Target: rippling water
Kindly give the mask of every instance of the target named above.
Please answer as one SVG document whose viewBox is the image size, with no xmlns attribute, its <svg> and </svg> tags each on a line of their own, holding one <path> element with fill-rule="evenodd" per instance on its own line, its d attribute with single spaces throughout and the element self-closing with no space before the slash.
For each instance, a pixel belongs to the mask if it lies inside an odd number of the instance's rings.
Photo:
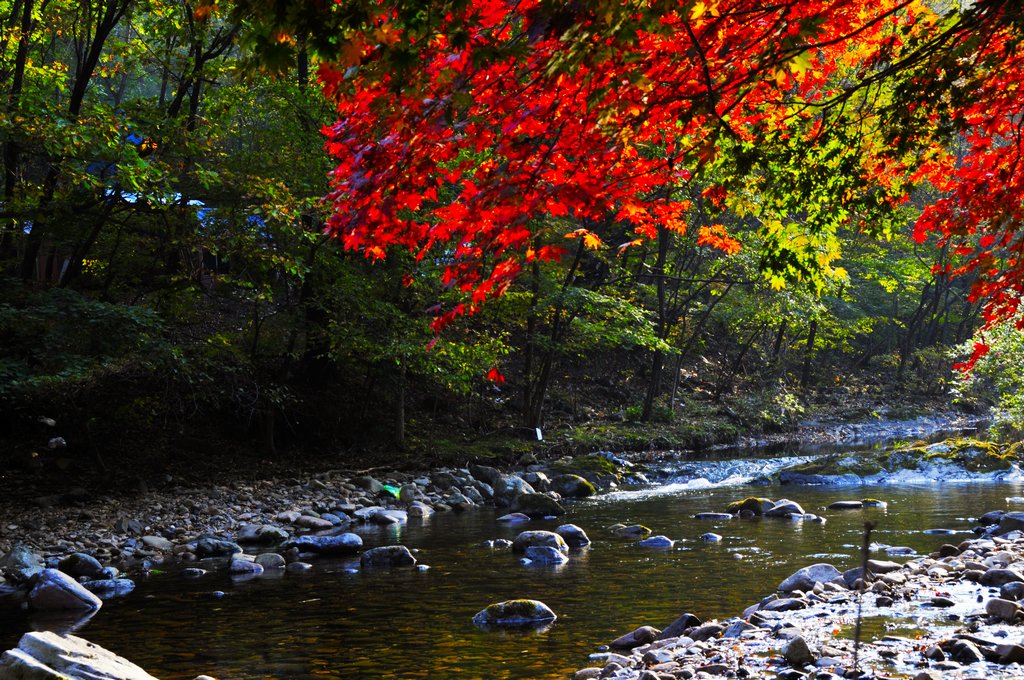
<svg viewBox="0 0 1024 680">
<path fill-rule="evenodd" d="M 484 509 L 459 515 L 445 514 L 397 528 L 360 530 L 367 546 L 403 543 L 431 570 L 347 573 L 358 562 L 320 561 L 311 573 L 237 582 L 217 573 L 192 581 L 171 573 L 151 577 L 127 597 L 110 601 L 77 633 L 131 659 L 164 680 L 208 674 L 221 678 L 562 678 L 586 664 L 595 647 L 641 625 L 665 626 L 684 611 L 705 619 L 730 617 L 770 592 L 795 569 L 817 561 L 830 561 L 841 569 L 853 567 L 865 520 L 876 521 L 875 542 L 927 552 L 945 542 L 959 542 L 970 535 L 971 519 L 988 510 L 1007 507 L 1006 497 L 1022 495 L 1021 484 L 966 483 L 893 487 L 805 488 L 732 485 L 729 478 L 744 466 L 735 460 L 686 471 L 687 476 L 697 474 L 708 482 L 680 481 L 653 489 L 621 490 L 603 498 L 572 504 L 566 517 L 524 526 L 549 529 L 568 521 L 585 528 L 595 544 L 560 568 L 523 566 L 512 554 L 479 546 L 484 539 L 512 538 L 524 525 L 509 529 L 495 522 L 496 511 Z M 543 600 L 559 617 L 546 631 L 522 633 L 483 632 L 471 624 L 472 615 L 491 602 L 522 597 Z M 828 519 L 826 524 L 764 519 L 709 522 L 691 518 L 697 512 L 723 509 L 727 503 L 750 495 L 790 498 Z M 646 550 L 609 535 L 604 528 L 617 522 L 641 523 L 680 542 L 671 550 Z M 867 497 L 886 499 L 889 508 L 835 512 L 823 510 L 831 501 Z M 10 618 L 0 625 L 4 645 L 10 646 L 31 621 Z M 725 537 L 721 543 L 706 543 L 698 537 L 709 530 Z M 953 536 L 923 533 L 931 528 L 960 531 Z"/>
</svg>

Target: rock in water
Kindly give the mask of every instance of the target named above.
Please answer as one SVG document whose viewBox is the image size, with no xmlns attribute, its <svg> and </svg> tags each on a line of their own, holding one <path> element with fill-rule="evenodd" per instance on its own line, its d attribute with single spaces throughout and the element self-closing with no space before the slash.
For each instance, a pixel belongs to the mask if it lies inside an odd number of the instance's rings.
<svg viewBox="0 0 1024 680">
<path fill-rule="evenodd" d="M 20 640 L 17 648 L 5 652 L 0 659 L 0 677 L 13 679 L 40 680 L 72 678 L 87 678 L 91 680 L 156 680 L 156 678 L 129 661 L 97 645 L 75 636 L 61 636 L 52 632 L 27 632 Z"/>
<path fill-rule="evenodd" d="M 551 565 L 560 565 L 569 562 L 568 558 L 556 548 L 548 546 L 527 546 L 525 553 L 525 557 L 532 562 L 536 564 Z"/>
<path fill-rule="evenodd" d="M 43 569 L 36 584 L 28 594 L 28 601 L 31 608 L 35 610 L 82 610 L 91 611 L 99 608 L 102 603 L 98 597 L 69 576 L 55 569 Z"/>
<path fill-rule="evenodd" d="M 532 518 L 540 518 L 552 516 L 557 517 L 565 514 L 565 509 L 558 502 L 543 494 L 533 493 L 525 493 L 517 495 L 512 501 L 511 508 L 514 512 L 522 513 Z"/>
<path fill-rule="evenodd" d="M 363 553 L 360 559 L 361 568 L 387 568 L 411 566 L 416 566 L 416 560 L 407 547 L 399 545 L 372 548 Z"/>
<path fill-rule="evenodd" d="M 816 582 L 826 583 L 837 582 L 842 582 L 843 575 L 832 565 L 824 563 L 819 563 L 801 569 L 790 576 L 779 585 L 778 590 L 782 592 L 791 592 L 795 590 L 807 591 L 811 590 Z"/>
<path fill-rule="evenodd" d="M 571 524 L 563 524 L 556 528 L 555 532 L 562 537 L 571 548 L 581 548 L 590 545 L 591 541 L 583 529 L 577 525 Z"/>
<path fill-rule="evenodd" d="M 17 582 L 23 582 L 45 569 L 45 559 L 23 544 L 16 544 L 0 561 L 0 567 Z"/>
<path fill-rule="evenodd" d="M 571 498 L 584 498 L 592 496 L 596 494 L 596 489 L 593 484 L 586 479 L 578 475 L 570 474 L 563 474 L 557 476 L 551 480 L 551 488 L 564 497 Z"/>
<path fill-rule="evenodd" d="M 474 625 L 483 626 L 523 627 L 528 626 L 544 625 L 553 621 L 557 618 L 553 611 L 546 605 L 540 601 L 525 599 L 516 599 L 497 603 L 490 605 L 476 614 L 473 618 Z"/>
<path fill-rule="evenodd" d="M 661 631 L 650 626 L 642 626 L 610 643 L 611 649 L 628 650 L 652 642 L 657 639 Z"/>
<path fill-rule="evenodd" d="M 543 546 L 552 547 L 565 554 L 569 552 L 568 546 L 565 540 L 555 532 L 539 531 L 522 531 L 514 540 L 511 548 L 514 553 L 525 553 L 526 549 L 531 546 Z"/>
<path fill-rule="evenodd" d="M 90 578 L 100 578 L 103 574 L 103 566 L 93 557 L 85 553 L 77 552 L 69 555 L 61 559 L 58 566 L 61 571 L 73 577 L 86 576 Z"/>
<path fill-rule="evenodd" d="M 302 536 L 289 541 L 282 547 L 286 550 L 293 547 L 303 552 L 310 552 L 325 555 L 353 555 L 363 546 L 362 538 L 357 534 L 351 533 L 344 533 L 336 536 Z"/>
<path fill-rule="evenodd" d="M 646 548 L 672 548 L 675 542 L 666 536 L 662 535 L 657 535 L 645 539 L 638 542 L 638 546 Z"/>
</svg>

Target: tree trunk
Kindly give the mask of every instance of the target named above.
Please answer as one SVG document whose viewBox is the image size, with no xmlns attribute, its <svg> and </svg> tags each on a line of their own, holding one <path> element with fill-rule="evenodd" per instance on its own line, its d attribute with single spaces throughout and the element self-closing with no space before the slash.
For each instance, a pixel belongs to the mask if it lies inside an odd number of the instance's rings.
<svg viewBox="0 0 1024 680">
<path fill-rule="evenodd" d="M 817 319 L 812 319 L 809 328 L 808 340 L 805 349 L 805 355 L 800 384 L 801 389 L 806 390 L 811 380 L 813 360 L 815 355 L 814 348 L 816 337 L 818 323 Z"/>
</svg>

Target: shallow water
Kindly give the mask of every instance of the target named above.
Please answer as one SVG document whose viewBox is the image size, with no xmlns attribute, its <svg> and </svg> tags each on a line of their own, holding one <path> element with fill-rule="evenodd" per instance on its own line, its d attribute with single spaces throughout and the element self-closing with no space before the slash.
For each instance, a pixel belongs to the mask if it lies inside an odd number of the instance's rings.
<svg viewBox="0 0 1024 680">
<path fill-rule="evenodd" d="M 923 552 L 970 537 L 971 519 L 988 510 L 1008 507 L 1006 498 L 1024 493 L 1020 484 L 966 483 L 932 485 L 829 488 L 717 485 L 731 476 L 728 470 L 703 469 L 712 486 L 677 481 L 676 486 L 617 492 L 603 499 L 574 503 L 564 518 L 507 528 L 495 522 L 498 512 L 489 509 L 437 516 L 401 527 L 360 529 L 367 547 L 403 542 L 430 570 L 347 573 L 358 561 L 318 561 L 312 573 L 236 582 L 219 573 L 190 581 L 171 571 L 142 581 L 134 594 L 109 601 L 77 633 L 123 655 L 165 680 L 208 674 L 221 678 L 560 678 L 585 665 L 597 646 L 641 625 L 665 626 L 684 611 L 706 619 L 731 617 L 770 592 L 795 569 L 823 560 L 843 569 L 855 566 L 865 520 L 878 524 L 872 538 L 885 558 L 884 545 L 907 547 Z M 525 527 L 551 529 L 567 521 L 583 527 L 595 543 L 561 568 L 523 566 L 513 554 L 479 546 L 484 539 L 511 538 Z M 490 602 L 521 597 L 543 600 L 559 617 L 546 631 L 521 633 L 484 632 L 472 626 L 471 617 Z M 723 509 L 727 503 L 750 495 L 790 498 L 829 520 L 824 524 L 765 519 L 711 522 L 692 519 L 696 512 Z M 671 550 L 647 550 L 609 535 L 603 528 L 617 522 L 641 523 L 680 542 Z M 833 500 L 877 497 L 889 502 L 887 510 L 825 511 Z M 33 622 L 16 617 L 0 624 L 0 637 L 6 648 Z M 723 535 L 721 543 L 707 543 L 698 538 L 707 531 Z M 954 535 L 926 534 L 928 529 L 953 529 Z"/>
</svg>

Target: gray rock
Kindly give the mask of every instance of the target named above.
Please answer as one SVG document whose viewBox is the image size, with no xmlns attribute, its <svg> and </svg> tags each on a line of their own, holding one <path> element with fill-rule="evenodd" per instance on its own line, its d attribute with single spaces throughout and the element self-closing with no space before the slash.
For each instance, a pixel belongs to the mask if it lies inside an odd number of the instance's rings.
<svg viewBox="0 0 1024 680">
<path fill-rule="evenodd" d="M 122 578 L 115 579 L 100 579 L 87 581 L 83 584 L 88 590 L 104 600 L 129 594 L 135 589 L 135 582 L 130 579 Z"/>
<path fill-rule="evenodd" d="M 243 575 L 257 575 L 263 573 L 264 569 L 261 565 L 251 560 L 239 558 L 233 558 L 230 562 L 228 569 L 229 573 L 236 576 Z"/>
<path fill-rule="evenodd" d="M 503 474 L 495 468 L 476 464 L 469 465 L 469 473 L 475 478 L 488 484 L 493 487 Z"/>
<path fill-rule="evenodd" d="M 148 548 L 163 552 L 168 552 L 174 549 L 174 544 L 169 540 L 161 536 L 152 535 L 142 536 L 142 543 Z"/>
<path fill-rule="evenodd" d="M 1024 582 L 1015 581 L 1003 585 L 1000 589 L 1000 597 L 1007 600 L 1016 601 L 1024 599 Z"/>
<path fill-rule="evenodd" d="M 551 547 L 567 555 L 570 549 L 564 539 L 556 533 L 548 531 L 538 531 L 522 531 L 514 540 L 511 547 L 512 551 L 519 554 L 525 553 L 527 548 L 531 546 Z"/>
<path fill-rule="evenodd" d="M 843 583 L 843 574 L 831 564 L 819 563 L 800 569 L 782 582 L 778 587 L 779 591 L 788 593 L 796 590 L 807 591 L 811 590 L 816 582 L 824 583 Z"/>
<path fill-rule="evenodd" d="M 363 543 L 359 535 L 352 533 L 343 533 L 335 536 L 307 536 L 297 537 L 287 542 L 284 546 L 285 550 L 294 547 L 303 552 L 310 552 L 322 555 L 353 555 L 362 547 Z"/>
<path fill-rule="evenodd" d="M 434 514 L 434 509 L 429 505 L 419 500 L 412 502 L 409 506 L 407 512 L 409 517 L 427 517 Z"/>
<path fill-rule="evenodd" d="M 24 544 L 16 544 L 0 561 L 0 568 L 17 583 L 24 582 L 40 572 L 45 568 L 45 559 Z"/>
<path fill-rule="evenodd" d="M 804 515 L 805 513 L 802 507 L 796 502 L 786 499 L 780 499 L 769 509 L 763 514 L 767 517 L 780 517 L 784 518 L 793 515 Z"/>
<path fill-rule="evenodd" d="M 699 642 L 709 640 L 720 636 L 725 632 L 725 627 L 716 623 L 709 623 L 700 626 L 690 631 L 687 636 L 695 642 Z"/>
<path fill-rule="evenodd" d="M 359 476 L 351 479 L 351 483 L 375 496 L 384 490 L 384 485 L 377 480 L 369 476 Z"/>
<path fill-rule="evenodd" d="M 203 537 L 197 541 L 195 552 L 197 556 L 201 558 L 210 557 L 226 557 L 243 552 L 241 547 L 236 543 L 231 541 L 209 537 Z"/>
<path fill-rule="evenodd" d="M 416 500 L 421 494 L 420 489 L 414 484 L 406 484 L 399 488 L 399 501 L 404 504 L 409 504 Z"/>
<path fill-rule="evenodd" d="M 292 524 L 298 527 L 308 529 L 314 531 L 322 531 L 331 529 L 334 525 L 329 520 L 319 517 L 315 517 L 307 515 L 299 515 Z"/>
<path fill-rule="evenodd" d="M 262 553 L 256 556 L 254 562 L 258 564 L 265 570 L 269 570 L 282 569 L 286 568 L 286 561 L 284 557 L 277 553 L 270 552 L 266 553 Z"/>
<path fill-rule="evenodd" d="M 550 546 L 537 546 L 531 545 L 526 548 L 525 553 L 525 557 L 533 563 L 545 565 L 559 565 L 567 563 L 569 560 L 562 552 L 555 548 Z"/>
<path fill-rule="evenodd" d="M 730 513 L 706 512 L 694 514 L 694 519 L 703 520 L 733 520 L 735 516 Z"/>
<path fill-rule="evenodd" d="M 1024 646 L 1017 644 L 1000 644 L 995 647 L 995 651 L 998 656 L 998 662 L 1004 664 L 1016 663 L 1020 664 L 1024 663 Z"/>
<path fill-rule="evenodd" d="M 791 666 L 798 667 L 814 663 L 815 657 L 807 643 L 802 637 L 798 635 L 789 640 L 782 648 L 782 654 L 785 659 Z"/>
<path fill-rule="evenodd" d="M 610 643 L 610 648 L 621 650 L 630 650 L 656 640 L 661 631 L 650 626 L 642 626 L 629 633 L 618 638 Z"/>
<path fill-rule="evenodd" d="M 535 489 L 519 476 L 502 474 L 493 484 L 494 496 L 496 500 L 501 499 L 506 501 L 510 501 L 517 496 L 525 494 L 536 494 Z"/>
<path fill-rule="evenodd" d="M 515 512 L 513 513 L 509 513 L 497 518 L 498 522 L 513 524 L 516 523 L 523 523 L 531 521 L 531 518 L 526 514 L 519 512 Z"/>
<path fill-rule="evenodd" d="M 993 587 L 999 587 L 1014 582 L 1024 582 L 1024 575 L 1015 569 L 1011 568 L 992 568 L 984 572 L 981 577 L 979 582 L 983 585 Z"/>
<path fill-rule="evenodd" d="M 723 638 L 740 638 L 746 631 L 757 630 L 757 627 L 741 619 L 739 619 L 734 621 L 730 622 L 723 633 Z"/>
<path fill-rule="evenodd" d="M 297 562 L 292 562 L 287 565 L 286 570 L 287 573 L 303 573 L 308 571 L 312 569 L 312 565 L 306 562 L 296 561 Z"/>
<path fill-rule="evenodd" d="M 832 510 L 862 509 L 864 507 L 864 503 L 859 500 L 845 500 L 843 501 L 836 501 L 827 506 L 827 509 Z"/>
<path fill-rule="evenodd" d="M 986 613 L 1002 621 L 1009 622 L 1013 622 L 1021 608 L 1019 604 L 1015 602 L 998 598 L 993 598 L 988 601 L 985 606 Z"/>
<path fill-rule="evenodd" d="M 278 526 L 266 524 L 260 525 L 248 524 L 242 526 L 234 539 L 237 543 L 245 545 L 272 545 L 287 541 L 290 535 L 288 531 Z"/>
<path fill-rule="evenodd" d="M 581 548 L 590 545 L 591 541 L 583 529 L 577 525 L 571 524 L 563 524 L 556 528 L 554 532 L 562 537 L 571 548 Z"/>
<path fill-rule="evenodd" d="M 71 576 L 76 577 L 85 576 L 91 578 L 99 578 L 103 576 L 103 566 L 97 559 L 92 556 L 85 553 L 75 552 L 66 556 L 59 562 L 58 567 L 61 571 Z"/>
<path fill-rule="evenodd" d="M 664 535 L 656 535 L 637 542 L 638 547 L 651 548 L 672 548 L 676 542 Z"/>
<path fill-rule="evenodd" d="M 549 607 L 540 601 L 524 599 L 502 601 L 490 605 L 476 614 L 473 618 L 474 624 L 485 627 L 490 626 L 514 627 L 544 625 L 554 621 L 557 617 Z"/>
<path fill-rule="evenodd" d="M 415 566 L 416 560 L 407 547 L 400 545 L 392 545 L 373 548 L 363 553 L 360 558 L 360 564 L 362 568 L 382 568 L 382 569 L 411 566 Z"/>
<path fill-rule="evenodd" d="M 712 532 L 703 533 L 699 538 L 704 541 L 709 542 L 721 542 L 724 538 L 720 535 Z"/>
<path fill-rule="evenodd" d="M 680 637 L 689 629 L 700 626 L 702 622 L 699 618 L 690 613 L 684 613 L 676 619 L 662 631 L 658 638 L 659 640 Z"/>
<path fill-rule="evenodd" d="M 620 538 L 635 539 L 642 539 L 651 535 L 651 529 L 643 525 L 636 524 L 632 525 L 624 525 L 618 524 L 608 528 L 612 533 Z"/>
<path fill-rule="evenodd" d="M 994 533 L 996 535 L 1003 535 L 1015 531 L 1024 531 L 1024 512 L 1015 511 L 1006 513 L 1001 516 L 998 521 L 998 525 Z"/>
<path fill-rule="evenodd" d="M 36 584 L 28 593 L 28 601 L 31 608 L 38 611 L 53 610 L 82 610 L 91 611 L 99 608 L 102 603 L 98 597 L 69 576 L 56 569 L 43 569 L 39 574 Z"/>
<path fill-rule="evenodd" d="M 16 649 L 9 650 L 0 657 L 0 677 L 29 680 L 55 680 L 69 678 L 79 678 L 93 680 L 157 680 L 153 676 L 129 661 L 99 646 L 78 637 L 69 635 L 63 636 L 47 631 L 25 633 L 20 640 Z"/>
<path fill-rule="evenodd" d="M 984 656 L 977 646 L 971 642 L 966 640 L 957 640 L 952 648 L 950 655 L 956 661 L 963 664 L 970 664 L 979 662 L 984 660 Z"/>
<path fill-rule="evenodd" d="M 511 505 L 512 510 L 526 515 L 532 518 L 557 517 L 566 513 L 565 508 L 556 501 L 543 494 L 525 492 L 514 496 Z"/>
<path fill-rule="evenodd" d="M 902 569 L 903 565 L 897 562 L 882 560 L 873 560 L 868 560 L 868 569 L 875 574 L 885 574 L 898 571 Z"/>
</svg>

